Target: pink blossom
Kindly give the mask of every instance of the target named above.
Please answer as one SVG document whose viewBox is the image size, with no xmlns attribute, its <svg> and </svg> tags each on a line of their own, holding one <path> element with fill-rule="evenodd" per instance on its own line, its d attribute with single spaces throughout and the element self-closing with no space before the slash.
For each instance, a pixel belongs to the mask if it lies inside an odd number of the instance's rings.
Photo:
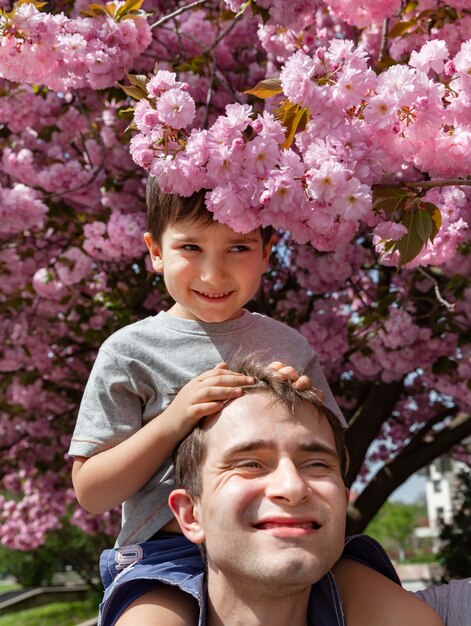
<svg viewBox="0 0 471 626">
<path fill-rule="evenodd" d="M 444 70 L 445 62 L 448 58 L 449 54 L 445 41 L 439 40 L 433 40 L 425 43 L 422 47 L 419 52 L 412 51 L 409 63 L 411 66 L 427 74 L 431 70 L 439 74 Z"/>
<path fill-rule="evenodd" d="M 403 225 L 395 222 L 389 221 L 385 221 L 380 223 L 375 227 L 374 232 L 375 236 L 383 240 L 389 240 L 396 241 L 402 238 L 407 232 L 407 228 Z"/>
<path fill-rule="evenodd" d="M 20 183 L 16 183 L 11 189 L 2 189 L 0 186 L 0 232 L 4 235 L 16 235 L 27 229 L 38 229 L 42 227 L 44 223 L 45 216 L 48 210 L 47 206 L 40 200 L 38 192 Z"/>
<path fill-rule="evenodd" d="M 54 274 L 49 270 L 45 268 L 39 268 L 35 274 L 32 282 L 35 290 L 38 295 L 45 298 L 56 299 L 61 298 L 64 294 L 63 284 L 55 278 Z"/>
<path fill-rule="evenodd" d="M 158 113 L 146 99 L 143 99 L 137 103 L 134 110 L 134 120 L 140 132 L 148 136 L 152 130 L 159 126 L 160 120 Z"/>
<path fill-rule="evenodd" d="M 176 88 L 172 88 L 162 94 L 158 99 L 156 103 L 156 111 L 161 122 L 177 129 L 186 127 L 193 121 L 195 114 L 195 104 L 193 99 L 188 93 Z"/>
<path fill-rule="evenodd" d="M 74 247 L 67 250 L 58 260 L 55 265 L 55 269 L 59 280 L 63 285 L 72 285 L 81 281 L 90 274 L 93 266 L 90 258 L 86 255 L 77 247 Z"/>
</svg>

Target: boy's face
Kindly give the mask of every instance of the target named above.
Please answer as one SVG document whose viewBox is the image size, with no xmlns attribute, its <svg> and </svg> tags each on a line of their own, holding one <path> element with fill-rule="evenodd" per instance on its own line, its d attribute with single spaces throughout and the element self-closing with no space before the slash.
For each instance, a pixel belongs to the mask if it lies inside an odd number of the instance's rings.
<svg viewBox="0 0 471 626">
<path fill-rule="evenodd" d="M 238 234 L 228 226 L 215 221 L 209 225 L 199 223 L 191 218 L 167 226 L 159 243 L 153 241 L 149 233 L 145 233 L 145 240 L 150 252 L 154 270 L 163 274 L 166 287 L 176 304 L 168 312 L 177 317 L 208 322 L 221 322 L 238 317 L 242 314 L 244 305 L 255 295 L 259 287 L 262 274 L 266 271 L 272 243 L 263 246 L 261 233 L 258 229 L 246 234 Z"/>
</svg>

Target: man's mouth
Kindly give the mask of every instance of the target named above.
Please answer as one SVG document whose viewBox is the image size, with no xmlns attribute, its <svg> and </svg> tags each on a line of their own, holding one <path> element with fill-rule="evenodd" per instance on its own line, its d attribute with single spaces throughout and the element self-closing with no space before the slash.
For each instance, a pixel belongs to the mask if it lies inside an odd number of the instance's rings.
<svg viewBox="0 0 471 626">
<path fill-rule="evenodd" d="M 255 524 L 255 528 L 262 530 L 281 529 L 285 528 L 289 529 L 316 530 L 322 526 L 318 522 L 314 521 L 306 521 L 284 520 L 278 520 L 274 521 L 268 520 Z"/>
</svg>

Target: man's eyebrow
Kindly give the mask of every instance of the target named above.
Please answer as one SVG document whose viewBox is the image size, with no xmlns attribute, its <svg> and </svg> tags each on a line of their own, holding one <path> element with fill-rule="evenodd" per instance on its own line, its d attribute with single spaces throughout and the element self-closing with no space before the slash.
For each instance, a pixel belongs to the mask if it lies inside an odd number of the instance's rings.
<svg viewBox="0 0 471 626">
<path fill-rule="evenodd" d="M 300 446 L 301 450 L 308 452 L 317 452 L 324 453 L 332 455 L 336 457 L 338 456 L 337 451 L 334 447 L 329 446 L 323 443 L 317 441 L 308 442 L 304 443 Z"/>
<path fill-rule="evenodd" d="M 235 445 L 224 452 L 224 457 L 229 457 L 241 453 L 251 452 L 257 450 L 274 450 L 277 446 L 275 442 L 264 439 L 259 439 L 257 440 L 252 440 Z M 327 445 L 318 441 L 309 441 L 304 443 L 301 443 L 298 449 L 303 452 L 309 452 L 322 453 L 337 457 L 337 452 L 335 448 Z"/>
<path fill-rule="evenodd" d="M 257 440 L 252 440 L 235 445 L 224 452 L 224 456 L 229 457 L 241 453 L 250 452 L 256 450 L 265 449 L 272 450 L 276 448 L 275 443 L 271 441 L 263 439 L 259 439 Z"/>
</svg>

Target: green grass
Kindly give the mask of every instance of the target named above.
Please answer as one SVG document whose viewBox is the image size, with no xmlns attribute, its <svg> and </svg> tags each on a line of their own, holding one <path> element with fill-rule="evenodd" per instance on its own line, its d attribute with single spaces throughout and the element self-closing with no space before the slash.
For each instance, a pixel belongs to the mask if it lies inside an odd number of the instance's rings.
<svg viewBox="0 0 471 626">
<path fill-rule="evenodd" d="M 96 616 L 98 606 L 95 598 L 91 598 L 82 602 L 61 602 L 53 603 L 39 607 L 15 612 L 0 616 L 0 626 L 73 626 Z"/>
<path fill-rule="evenodd" d="M 18 590 L 22 588 L 20 584 L 14 583 L 10 583 L 6 584 L 0 584 L 0 594 L 5 593 L 10 591 L 14 591 Z"/>
</svg>

